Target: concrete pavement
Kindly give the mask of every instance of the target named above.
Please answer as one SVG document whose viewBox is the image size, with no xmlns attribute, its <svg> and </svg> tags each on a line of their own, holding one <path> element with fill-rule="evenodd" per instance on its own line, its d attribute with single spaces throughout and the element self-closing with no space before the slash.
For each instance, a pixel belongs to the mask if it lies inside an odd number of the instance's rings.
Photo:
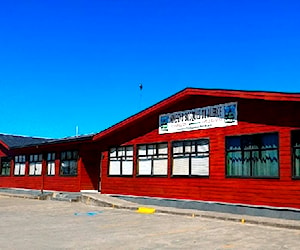
<svg viewBox="0 0 300 250">
<path fill-rule="evenodd" d="M 85 204 L 90 205 L 104 207 L 108 207 L 116 209 L 133 210 L 137 210 L 141 207 L 145 207 L 145 205 L 130 201 L 110 195 L 97 193 L 79 193 L 57 192 L 53 192 L 49 191 L 41 193 L 40 191 L 35 190 L 13 189 L 0 189 L 0 196 L 14 197 L 30 199 L 48 200 L 50 199 L 73 202 L 76 201 L 80 201 Z M 300 230 L 300 220 L 283 219 L 255 216 L 209 211 L 204 211 L 196 209 L 186 209 L 166 206 L 146 205 L 146 207 L 150 207 L 155 209 L 155 213 L 169 214 L 203 218 L 237 222 L 245 224 L 253 224 L 277 227 L 280 228 L 287 228 Z"/>
<path fill-rule="evenodd" d="M 299 249 L 299 242 L 300 230 L 264 226 L 216 219 L 168 214 L 164 213 L 144 214 L 128 209 L 117 209 L 110 207 L 102 207 L 85 204 L 81 202 L 62 202 L 50 200 L 24 199 L 5 196 L 0 196 L 0 228 L 1 234 L 0 249 L 37 249 L 41 250 L 56 249 L 87 249 L 92 250 L 105 249 L 136 249 L 140 250 L 151 249 L 212 249 L 259 250 L 257 249 L 268 250 L 284 249 L 295 250 Z"/>
</svg>

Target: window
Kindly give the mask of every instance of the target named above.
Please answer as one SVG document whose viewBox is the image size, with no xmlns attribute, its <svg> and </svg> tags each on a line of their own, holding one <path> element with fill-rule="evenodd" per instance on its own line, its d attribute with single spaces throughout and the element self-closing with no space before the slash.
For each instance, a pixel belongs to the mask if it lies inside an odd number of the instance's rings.
<svg viewBox="0 0 300 250">
<path fill-rule="evenodd" d="M 237 136 L 227 137 L 226 140 L 226 175 L 229 177 L 279 177 L 278 143 L 278 133 L 270 133 L 268 134 L 260 134 Z"/>
<path fill-rule="evenodd" d="M 161 143 L 157 144 L 150 144 L 142 145 L 138 146 L 138 175 L 161 176 L 166 176 L 168 173 L 168 144 L 166 143 Z"/>
<path fill-rule="evenodd" d="M 11 163 L 10 165 L 11 158 L 7 157 L 2 157 L 4 158 L 0 158 L 1 166 L 0 164 L 1 170 L 0 174 L 3 176 L 8 176 L 10 175 Z"/>
<path fill-rule="evenodd" d="M 133 146 L 122 146 L 124 147 L 119 147 L 111 148 L 109 158 L 110 156 L 109 165 L 109 175 L 112 176 L 132 176 L 133 174 Z"/>
<path fill-rule="evenodd" d="M 298 131 L 292 131 L 292 143 L 293 161 L 293 177 L 300 178 L 300 130 L 296 130 Z"/>
<path fill-rule="evenodd" d="M 15 156 L 14 173 L 14 175 L 25 175 L 26 159 L 25 155 L 18 155 L 20 156 Z"/>
<path fill-rule="evenodd" d="M 29 156 L 29 175 L 41 175 L 42 173 L 42 154 L 34 154 Z"/>
<path fill-rule="evenodd" d="M 173 151 L 172 153 L 173 157 L 172 176 L 209 176 L 209 139 L 198 139 L 200 140 L 181 141 L 177 141 L 173 142 Z"/>
<path fill-rule="evenodd" d="M 76 151 L 67 151 L 61 153 L 61 160 L 60 171 L 61 175 L 66 176 L 73 176 L 77 175 L 77 170 L 78 152 Z"/>
<path fill-rule="evenodd" d="M 47 174 L 48 176 L 52 176 L 55 175 L 55 153 L 48 153 L 47 156 Z"/>
</svg>

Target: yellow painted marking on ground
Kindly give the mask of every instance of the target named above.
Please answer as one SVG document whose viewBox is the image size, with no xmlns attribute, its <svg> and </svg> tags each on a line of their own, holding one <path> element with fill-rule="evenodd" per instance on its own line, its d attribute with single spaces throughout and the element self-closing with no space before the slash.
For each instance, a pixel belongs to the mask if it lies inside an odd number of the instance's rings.
<svg viewBox="0 0 300 250">
<path fill-rule="evenodd" d="M 137 210 L 137 212 L 146 214 L 150 214 L 155 213 L 155 209 L 153 208 L 143 207 L 139 207 Z"/>
</svg>

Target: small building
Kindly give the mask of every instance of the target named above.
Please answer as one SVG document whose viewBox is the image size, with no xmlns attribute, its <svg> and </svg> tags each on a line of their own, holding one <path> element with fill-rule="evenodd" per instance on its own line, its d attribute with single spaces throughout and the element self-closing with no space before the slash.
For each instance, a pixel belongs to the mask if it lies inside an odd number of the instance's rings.
<svg viewBox="0 0 300 250">
<path fill-rule="evenodd" d="M 35 139 L 29 142 L 21 142 L 20 138 L 12 136 L 10 142 L 7 135 L 0 135 L 1 172 L 0 186 L 65 191 L 97 190 L 107 194 L 142 196 L 175 199 L 184 199 L 231 204 L 242 204 L 254 206 L 300 209 L 300 94 L 271 92 L 202 89 L 194 88 L 187 88 L 97 134 L 56 140 Z"/>
<path fill-rule="evenodd" d="M 95 143 L 92 142 L 93 135 L 81 136 L 59 139 L 52 139 L 38 138 L 10 135 L 0 134 L 0 164 L 1 168 L 0 175 L 0 187 L 11 188 L 22 188 L 42 190 L 51 190 L 77 192 L 83 190 L 99 190 L 99 169 L 100 154 L 95 147 Z"/>
</svg>

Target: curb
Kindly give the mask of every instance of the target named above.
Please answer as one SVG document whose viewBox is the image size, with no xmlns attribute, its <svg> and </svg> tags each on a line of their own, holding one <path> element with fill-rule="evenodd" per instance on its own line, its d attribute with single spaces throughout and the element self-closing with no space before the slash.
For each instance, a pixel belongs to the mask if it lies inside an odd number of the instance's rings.
<svg viewBox="0 0 300 250">
<path fill-rule="evenodd" d="M 239 218 L 231 214 L 227 214 L 223 216 L 219 215 L 207 214 L 203 211 L 195 212 L 180 211 L 185 209 L 178 209 L 178 211 L 173 211 L 166 209 L 162 209 L 161 207 L 155 206 L 155 213 L 167 214 L 194 217 L 227 221 L 238 222 L 244 224 L 248 224 L 266 226 L 281 228 L 291 229 L 296 230 L 300 230 L 300 225 L 294 225 L 290 223 L 283 223 L 271 221 L 255 219 L 255 217 L 251 218 L 249 216 L 245 219 L 241 217 Z M 86 195 L 81 195 L 81 202 L 88 205 L 95 205 L 105 207 L 109 207 L 117 209 L 134 210 L 138 211 L 140 207 L 135 205 L 133 206 L 127 206 L 115 204 L 107 201 L 99 200 L 93 197 Z"/>
<path fill-rule="evenodd" d="M 0 196 L 16 198 L 32 199 L 41 200 L 45 200 L 50 199 L 51 195 L 47 194 L 38 195 L 22 194 L 16 194 L 4 193 L 0 193 Z"/>
</svg>

